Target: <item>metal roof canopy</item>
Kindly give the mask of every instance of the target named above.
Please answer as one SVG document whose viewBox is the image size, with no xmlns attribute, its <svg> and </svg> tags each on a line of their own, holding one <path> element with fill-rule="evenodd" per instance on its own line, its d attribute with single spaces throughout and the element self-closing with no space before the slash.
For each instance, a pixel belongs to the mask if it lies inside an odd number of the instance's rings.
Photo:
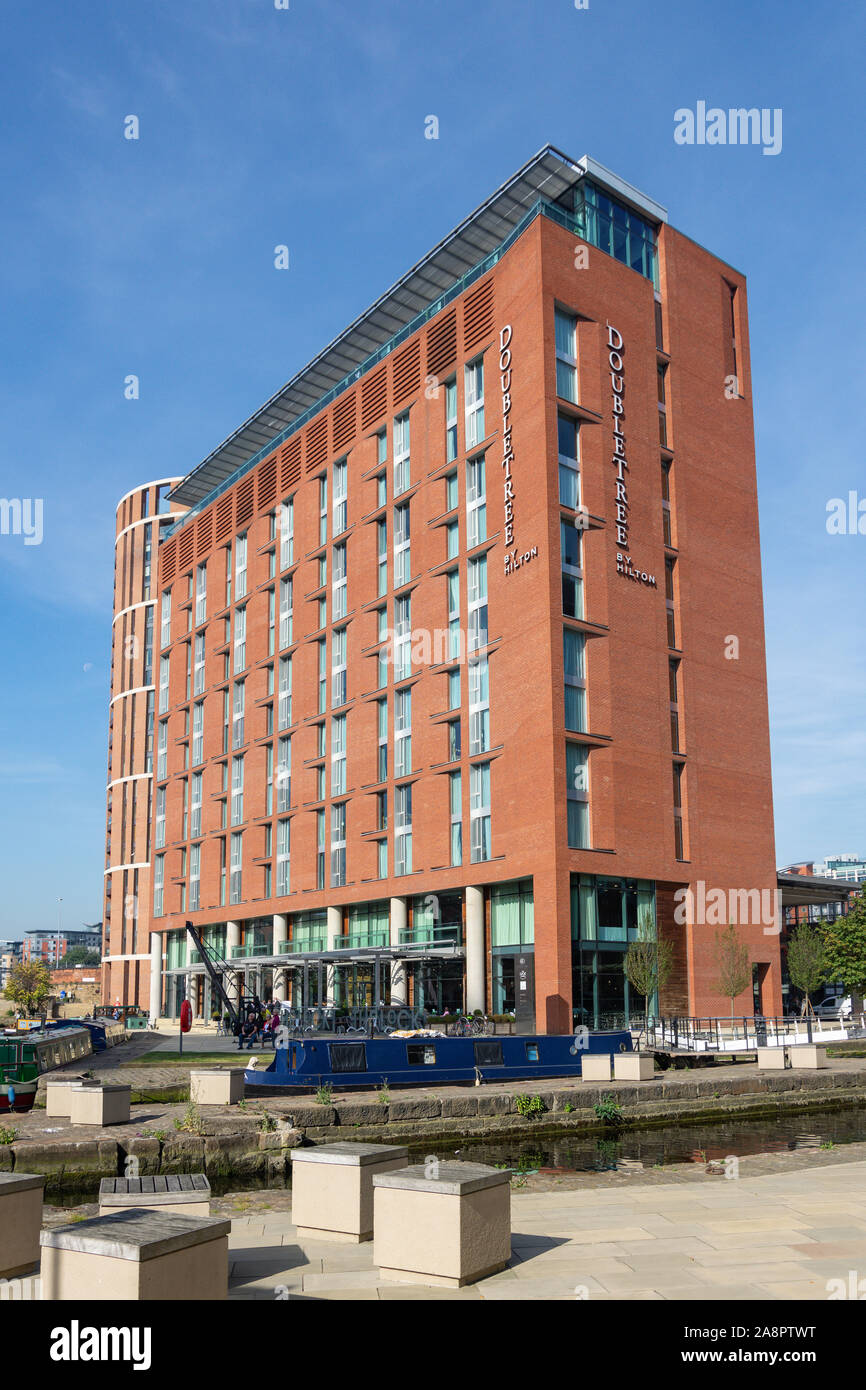
<svg viewBox="0 0 866 1390">
<path fill-rule="evenodd" d="M 553 202 L 588 174 L 658 222 L 666 220 L 666 210 L 587 156 L 576 162 L 547 144 L 327 346 L 178 484 L 170 494 L 171 500 L 192 508 L 206 497 L 353 371 L 495 249 L 541 196 Z"/>
<path fill-rule="evenodd" d="M 315 962 L 320 963 L 346 964 L 411 959 L 449 959 L 463 956 L 464 948 L 455 944 L 439 946 L 427 945 L 378 948 L 352 947 L 328 951 L 295 952 L 288 955 L 278 956 L 264 952 L 260 955 L 237 958 L 226 962 L 226 969 L 232 973 L 256 966 L 273 966 L 283 969 Z M 165 975 L 205 974 L 205 966 L 198 964 L 174 967 L 165 971 Z"/>
<path fill-rule="evenodd" d="M 859 892 L 859 885 L 826 877 L 802 875 L 792 873 L 780 872 L 776 875 L 782 907 L 814 906 L 827 905 L 841 902 L 852 894 Z"/>
</svg>

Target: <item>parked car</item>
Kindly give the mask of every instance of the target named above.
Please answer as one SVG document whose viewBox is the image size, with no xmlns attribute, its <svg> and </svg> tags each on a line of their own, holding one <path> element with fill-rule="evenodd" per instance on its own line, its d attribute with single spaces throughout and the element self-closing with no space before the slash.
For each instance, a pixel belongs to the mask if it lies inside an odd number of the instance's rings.
<svg viewBox="0 0 866 1390">
<path fill-rule="evenodd" d="M 814 1008 L 815 1015 L 822 1019 L 849 1019 L 852 1014 L 852 1001 L 850 996 L 833 995 L 826 998 Z"/>
</svg>

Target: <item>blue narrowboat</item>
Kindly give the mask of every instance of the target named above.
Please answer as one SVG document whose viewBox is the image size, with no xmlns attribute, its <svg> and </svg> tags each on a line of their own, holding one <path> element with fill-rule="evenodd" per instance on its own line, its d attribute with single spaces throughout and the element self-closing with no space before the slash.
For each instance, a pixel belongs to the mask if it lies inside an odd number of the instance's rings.
<svg viewBox="0 0 866 1390">
<path fill-rule="evenodd" d="M 367 1089 L 387 1084 L 394 1086 L 488 1082 L 574 1076 L 581 1073 L 581 1058 L 587 1053 L 600 1054 L 632 1051 L 632 1039 L 628 1029 L 572 1035 L 540 1035 L 453 1037 L 434 1035 L 353 1039 L 320 1036 L 292 1039 L 277 1048 L 267 1069 L 252 1065 L 245 1071 L 245 1082 L 248 1087 L 290 1090 L 315 1088 L 325 1083 L 337 1088 Z"/>
</svg>

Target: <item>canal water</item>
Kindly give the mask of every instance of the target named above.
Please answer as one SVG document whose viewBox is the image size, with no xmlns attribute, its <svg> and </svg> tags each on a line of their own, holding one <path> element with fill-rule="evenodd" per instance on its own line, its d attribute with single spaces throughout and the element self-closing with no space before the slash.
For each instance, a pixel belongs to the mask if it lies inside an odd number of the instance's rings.
<svg viewBox="0 0 866 1390">
<path fill-rule="evenodd" d="M 610 1127 L 606 1134 L 579 1135 L 539 1130 L 497 1141 L 466 1139 L 439 1146 L 431 1141 L 410 1147 L 410 1162 L 419 1162 L 432 1153 L 442 1161 L 455 1158 L 510 1169 L 517 1175 L 540 1173 L 551 1175 L 614 1170 L 637 1172 L 671 1164 L 717 1161 L 753 1154 L 810 1149 L 822 1151 L 854 1142 L 866 1142 L 866 1107 L 765 1119 L 668 1126 L 648 1129 Z M 70 1207 L 96 1201 L 99 1182 L 91 1188 L 59 1188 L 48 1179 L 45 1200 L 53 1205 Z M 237 1176 L 211 1178 L 213 1195 L 287 1186 L 291 1184 Z"/>
</svg>

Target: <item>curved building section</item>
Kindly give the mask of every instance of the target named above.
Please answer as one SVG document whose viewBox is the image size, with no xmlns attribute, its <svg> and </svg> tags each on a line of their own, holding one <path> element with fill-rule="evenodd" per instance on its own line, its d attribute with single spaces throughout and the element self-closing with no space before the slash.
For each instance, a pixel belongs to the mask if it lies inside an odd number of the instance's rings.
<svg viewBox="0 0 866 1390">
<path fill-rule="evenodd" d="M 155 606 L 157 551 L 164 531 L 182 516 L 185 509 L 172 507 L 167 497 L 178 478 L 153 480 L 128 492 L 117 505 L 116 520 L 111 673 L 109 720 L 103 926 L 103 1000 L 110 1003 L 149 1005 L 155 1014 L 159 1012 L 159 970 L 154 972 L 156 997 L 151 1001 L 150 880 L 153 747 L 159 615 Z"/>
</svg>

